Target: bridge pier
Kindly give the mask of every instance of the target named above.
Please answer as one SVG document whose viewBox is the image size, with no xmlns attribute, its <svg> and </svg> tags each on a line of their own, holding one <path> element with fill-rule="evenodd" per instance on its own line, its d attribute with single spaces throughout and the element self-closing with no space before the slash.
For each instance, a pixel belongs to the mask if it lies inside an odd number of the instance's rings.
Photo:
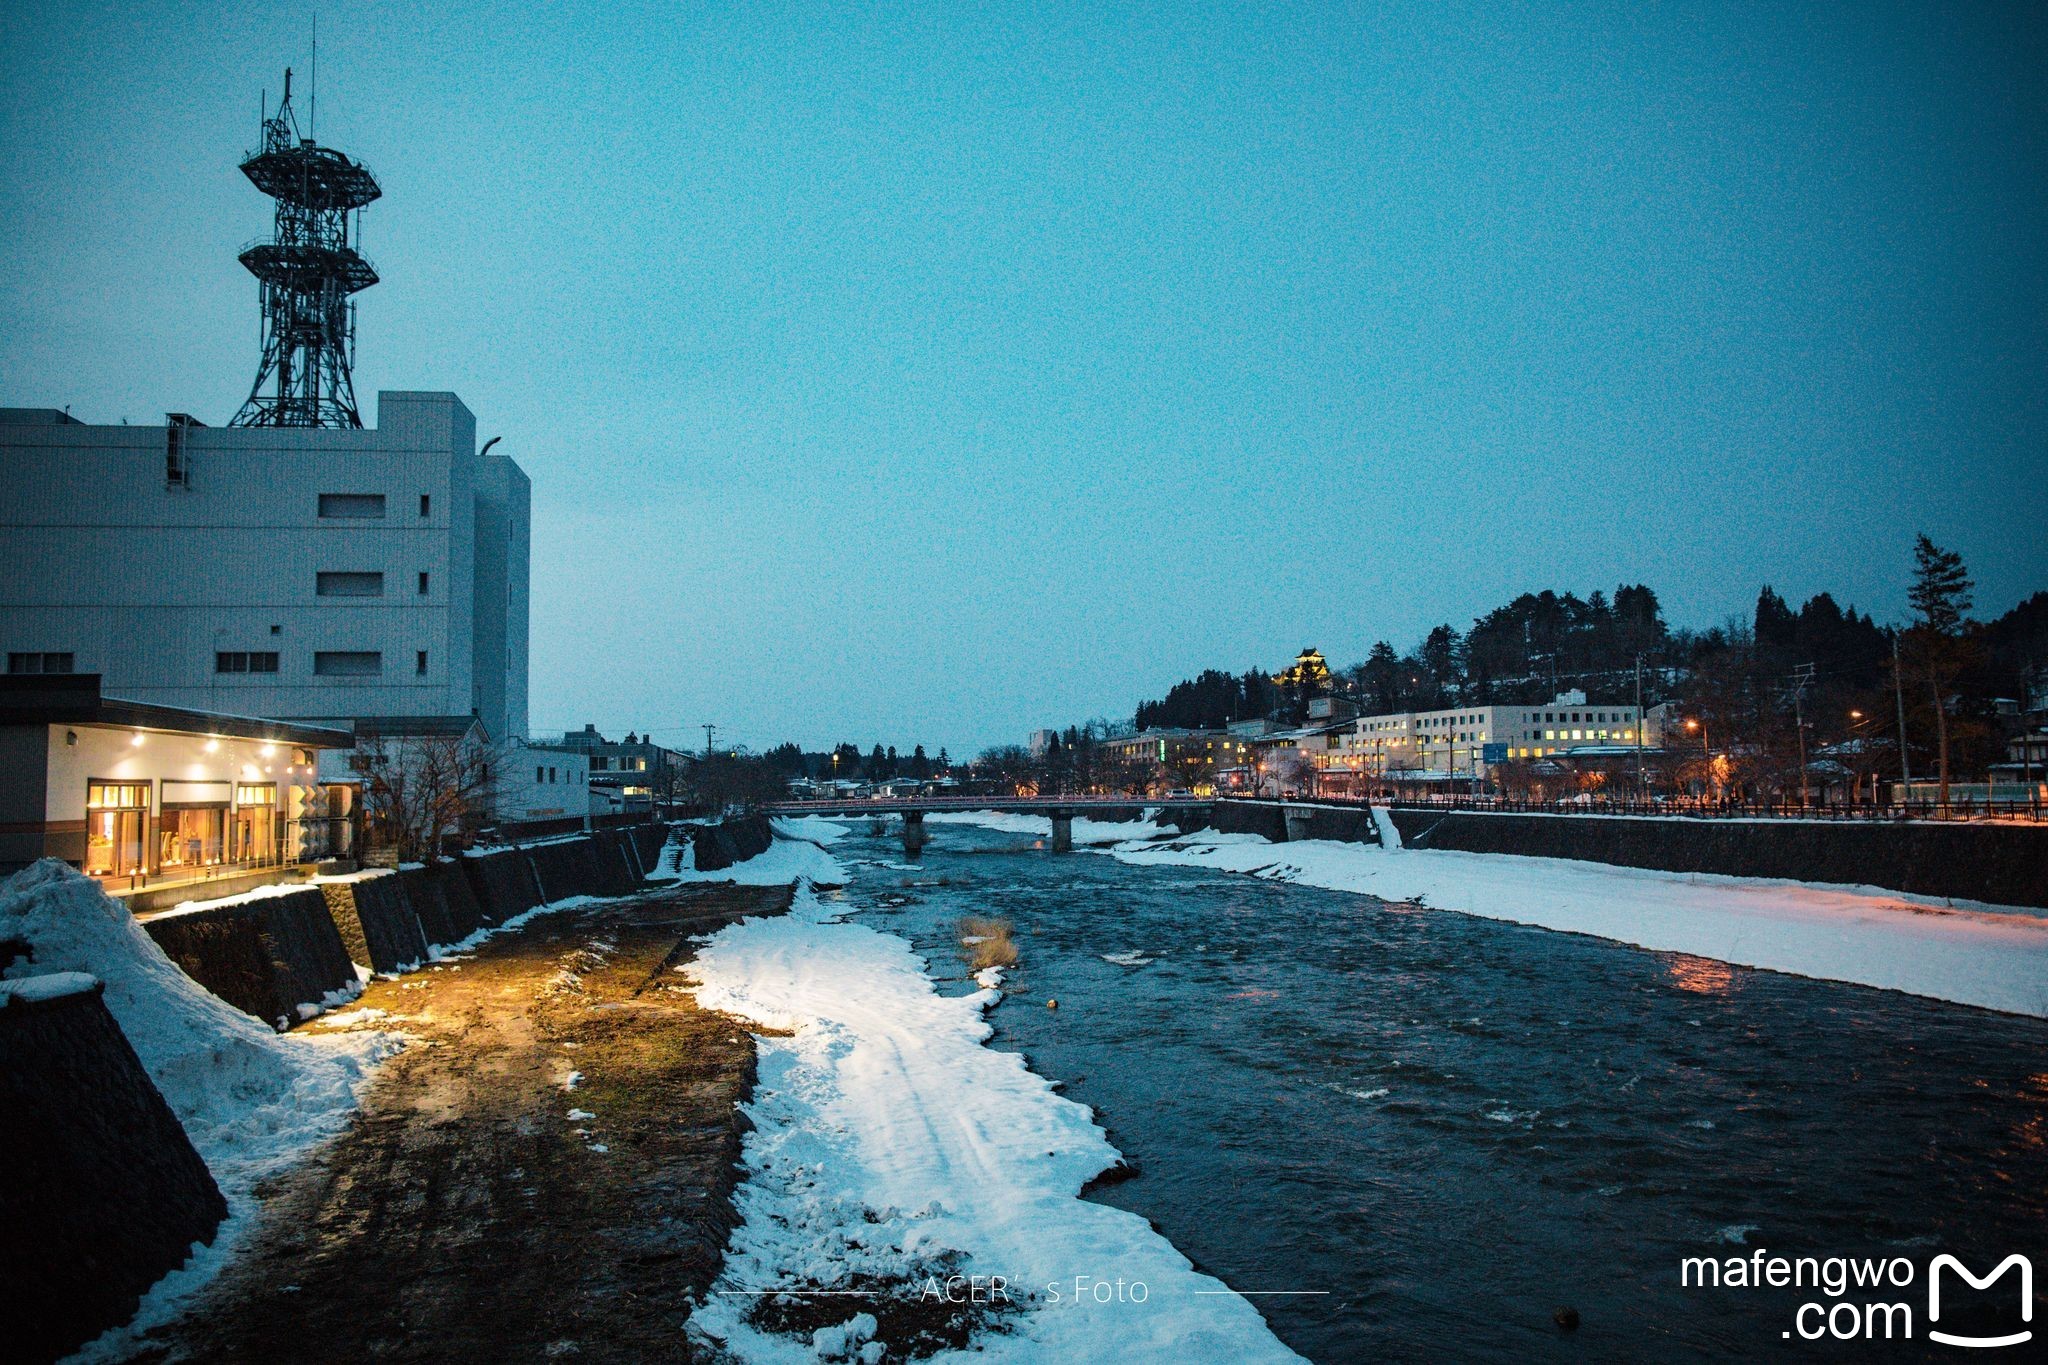
<svg viewBox="0 0 2048 1365">
<path fill-rule="evenodd" d="M 1071 852 L 1073 847 L 1072 834 L 1073 815 L 1071 811 L 1055 810 L 1049 813 L 1052 829 L 1052 852 L 1057 853 Z"/>
<path fill-rule="evenodd" d="M 920 810 L 905 810 L 902 816 L 903 821 L 902 844 L 906 857 L 911 860 L 917 860 L 928 841 L 924 820 L 924 812 Z"/>
</svg>

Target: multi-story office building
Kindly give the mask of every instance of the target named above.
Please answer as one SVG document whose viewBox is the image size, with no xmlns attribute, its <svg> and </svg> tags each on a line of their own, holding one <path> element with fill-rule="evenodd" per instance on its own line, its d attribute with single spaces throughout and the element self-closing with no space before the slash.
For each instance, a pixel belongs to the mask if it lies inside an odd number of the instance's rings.
<svg viewBox="0 0 2048 1365">
<path fill-rule="evenodd" d="M 1480 777 L 1491 763 L 1632 748 L 1644 740 L 1639 712 L 1632 706 L 1589 702 L 1583 692 L 1573 691 L 1540 705 L 1491 705 L 1360 717 L 1347 728 L 1325 732 L 1322 748 L 1310 751 L 1322 786 L 1335 791 L 1369 779 L 1458 781 Z"/>
<path fill-rule="evenodd" d="M 369 717 L 477 717 L 493 743 L 524 739 L 527 723 L 529 481 L 514 460 L 477 452 L 475 418 L 453 393 L 385 392 L 374 428 L 208 427 L 177 414 L 158 427 L 87 425 L 54 410 L 0 409 L 0 647 L 9 673 L 75 672 L 100 674 L 107 694 L 155 705 L 342 725 Z"/>
</svg>

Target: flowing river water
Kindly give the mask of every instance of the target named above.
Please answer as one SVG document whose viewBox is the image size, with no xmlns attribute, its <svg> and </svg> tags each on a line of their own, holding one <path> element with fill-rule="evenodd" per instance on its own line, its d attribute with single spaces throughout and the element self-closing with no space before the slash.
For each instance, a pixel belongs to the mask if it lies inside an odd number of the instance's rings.
<svg viewBox="0 0 2048 1365">
<path fill-rule="evenodd" d="M 833 850 L 854 874 L 845 896 L 865 921 L 913 941 L 946 991 L 970 991 L 955 926 L 967 914 L 1010 919 L 1022 955 L 991 1018 L 996 1039 L 1095 1113 L 1138 1174 L 1088 1196 L 1144 1215 L 1201 1268 L 1249 1293 L 1285 1343 L 1312 1360 L 1696 1357 L 1785 1351 L 1802 1301 L 1836 1302 L 1815 1289 L 1682 1289 L 1681 1259 L 1751 1255 L 1908 1257 L 1921 1271 L 1910 1289 L 1849 1296 L 1907 1301 L 1915 1314 L 1912 1353 L 1945 1351 L 1925 1342 L 1926 1264 L 1947 1250 L 1981 1273 L 2014 1250 L 2048 1269 L 2048 1024 L 1854 986 L 1798 978 L 1447 912 L 1200 870 L 1130 867 L 1098 853 L 1053 854 L 1032 836 L 943 824 L 916 869 L 864 824 Z M 1575 1308 L 1580 1326 L 1566 1333 L 1552 1317 Z"/>
</svg>

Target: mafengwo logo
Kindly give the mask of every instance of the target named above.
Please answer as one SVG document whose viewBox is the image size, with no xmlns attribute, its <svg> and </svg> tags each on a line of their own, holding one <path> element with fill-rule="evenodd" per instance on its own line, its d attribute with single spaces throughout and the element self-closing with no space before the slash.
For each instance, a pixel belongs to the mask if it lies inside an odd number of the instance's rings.
<svg viewBox="0 0 2048 1365">
<path fill-rule="evenodd" d="M 1986 1276 L 1979 1278 L 1952 1255 L 1944 1253 L 1933 1259 L 1928 1272 L 1928 1335 L 1931 1340 L 1953 1346 L 1979 1348 L 1995 1348 L 2022 1344 L 2032 1340 L 2031 1328 L 1995 1337 L 1979 1337 L 1950 1334 L 1935 1328 L 1940 1316 L 1943 1269 L 1951 1269 L 1973 1289 L 1986 1290 L 2014 1268 L 2018 1268 L 2017 1284 L 2021 1321 L 2031 1322 L 2033 1307 L 2033 1279 L 2031 1262 L 2023 1255 L 2014 1253 L 2001 1262 Z"/>
</svg>

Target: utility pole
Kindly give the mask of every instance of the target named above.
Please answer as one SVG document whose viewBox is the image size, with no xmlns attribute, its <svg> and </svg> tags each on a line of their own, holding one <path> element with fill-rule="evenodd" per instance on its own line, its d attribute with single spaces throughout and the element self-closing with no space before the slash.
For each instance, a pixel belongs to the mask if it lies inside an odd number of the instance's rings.
<svg viewBox="0 0 2048 1365">
<path fill-rule="evenodd" d="M 1890 632 L 1892 649 L 1902 785 L 1902 800 L 1910 801 L 1911 776 L 1909 751 L 1907 742 L 1906 717 L 1903 701 L 1903 684 L 1898 631 L 1895 626 Z"/>
<path fill-rule="evenodd" d="M 1815 667 L 1811 662 L 1796 667 L 1791 676 L 1793 685 L 1795 709 L 1795 726 L 1797 731 L 1800 768 L 1800 803 L 1802 811 L 1809 805 L 1809 776 L 1806 740 L 1803 718 L 1803 691 L 1814 675 Z"/>
<path fill-rule="evenodd" d="M 709 760 L 713 753 L 713 739 L 715 731 L 715 724 L 705 722 L 702 726 L 706 733 L 705 759 Z"/>
</svg>

